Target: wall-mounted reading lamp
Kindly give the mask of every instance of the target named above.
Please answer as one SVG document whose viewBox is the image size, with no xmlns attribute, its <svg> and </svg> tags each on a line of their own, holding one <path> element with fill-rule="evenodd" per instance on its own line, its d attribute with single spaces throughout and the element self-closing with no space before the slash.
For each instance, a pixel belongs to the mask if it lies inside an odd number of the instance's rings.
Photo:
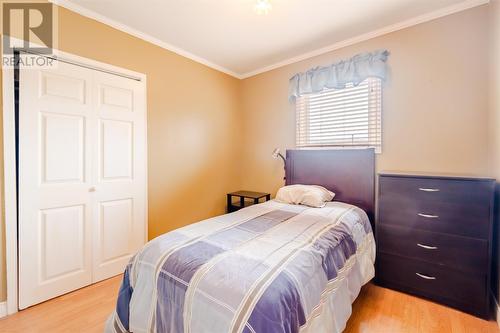
<svg viewBox="0 0 500 333">
<path fill-rule="evenodd" d="M 284 156 L 281 153 L 279 148 L 275 148 L 272 154 L 272 157 L 276 159 L 278 159 L 278 157 L 282 159 L 284 164 L 285 174 L 286 176 L 286 160 Z M 283 179 L 286 179 L 286 177 L 285 175 Z"/>
</svg>

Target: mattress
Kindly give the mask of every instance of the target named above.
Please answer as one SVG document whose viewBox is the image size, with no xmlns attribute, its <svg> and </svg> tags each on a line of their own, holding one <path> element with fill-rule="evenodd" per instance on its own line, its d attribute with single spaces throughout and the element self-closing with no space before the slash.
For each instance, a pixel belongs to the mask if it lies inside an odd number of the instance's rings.
<svg viewBox="0 0 500 333">
<path fill-rule="evenodd" d="M 362 286 L 374 277 L 375 243 L 368 217 L 360 208 L 340 202 L 331 202 L 321 209 L 270 201 L 187 226 L 157 237 L 148 243 L 132 258 L 125 271 L 118 297 L 116 309 L 107 321 L 106 332 L 211 333 L 303 333 L 342 332 L 351 313 L 352 305 Z"/>
</svg>

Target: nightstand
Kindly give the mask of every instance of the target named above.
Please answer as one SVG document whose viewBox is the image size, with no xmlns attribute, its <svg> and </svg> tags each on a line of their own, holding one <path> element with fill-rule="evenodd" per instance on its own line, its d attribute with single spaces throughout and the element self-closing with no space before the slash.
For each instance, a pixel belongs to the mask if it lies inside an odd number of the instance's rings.
<svg viewBox="0 0 500 333">
<path fill-rule="evenodd" d="M 270 200 L 270 194 L 266 193 L 247 191 L 236 191 L 238 192 L 227 193 L 227 212 L 229 213 L 234 212 L 240 209 L 254 204 L 258 204 L 262 198 L 265 198 L 264 202 Z M 233 197 L 238 198 L 238 201 L 233 201 Z"/>
</svg>

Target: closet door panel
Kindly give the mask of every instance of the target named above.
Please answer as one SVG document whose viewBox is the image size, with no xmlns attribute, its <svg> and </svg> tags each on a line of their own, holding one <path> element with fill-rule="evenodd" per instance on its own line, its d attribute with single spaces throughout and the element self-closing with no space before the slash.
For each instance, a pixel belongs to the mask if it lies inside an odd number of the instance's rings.
<svg viewBox="0 0 500 333">
<path fill-rule="evenodd" d="M 99 155 L 100 159 L 99 172 L 99 179 L 101 182 L 121 180 L 133 181 L 133 143 L 134 145 L 133 131 L 134 123 L 131 121 L 124 121 L 105 119 L 99 121 L 100 125 L 99 127 L 100 149 Z"/>
<path fill-rule="evenodd" d="M 146 238 L 145 203 L 146 165 L 145 136 L 145 112 L 144 85 L 137 81 L 104 73 L 96 73 L 94 77 L 94 91 L 98 130 L 97 136 L 98 140 L 94 154 L 97 160 L 97 182 L 94 202 L 96 218 L 93 247 L 94 251 L 94 259 L 93 280 L 98 281 L 122 273 L 131 257 L 144 243 Z"/>
<path fill-rule="evenodd" d="M 19 307 L 22 309 L 89 284 L 92 277 L 91 238 L 92 199 L 88 192 L 91 182 L 91 158 L 90 153 L 93 111 L 90 98 L 91 92 L 92 74 L 91 70 L 59 62 L 58 67 L 51 69 L 20 68 L 19 132 Z"/>
<path fill-rule="evenodd" d="M 45 112 L 41 112 L 41 126 L 40 128 L 41 134 L 42 156 L 41 166 L 42 178 L 42 184 L 65 183 L 71 182 L 78 183 L 84 183 L 85 157 L 85 116 L 76 115 L 69 115 Z"/>
<path fill-rule="evenodd" d="M 129 259 L 130 251 L 129 245 L 132 240 L 133 202 L 131 197 L 126 199 L 114 200 L 99 203 L 99 215 L 98 226 L 100 230 L 101 240 L 100 248 L 101 252 L 101 264 L 106 264 L 125 257 Z"/>
<path fill-rule="evenodd" d="M 85 205 L 75 205 L 73 206 L 53 208 L 41 210 L 40 215 L 40 224 L 41 248 L 40 254 L 43 261 L 42 268 L 42 281 L 48 281 L 72 274 L 84 272 L 86 268 L 85 261 L 86 257 L 85 234 Z M 64 256 L 59 255 L 62 248 L 64 251 Z"/>
</svg>

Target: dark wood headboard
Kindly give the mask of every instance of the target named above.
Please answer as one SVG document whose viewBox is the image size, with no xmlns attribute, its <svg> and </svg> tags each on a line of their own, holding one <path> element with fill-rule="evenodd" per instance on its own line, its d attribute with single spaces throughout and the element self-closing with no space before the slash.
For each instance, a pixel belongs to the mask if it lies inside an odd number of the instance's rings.
<svg viewBox="0 0 500 333">
<path fill-rule="evenodd" d="M 367 214 L 372 224 L 374 223 L 375 209 L 375 156 L 374 149 L 318 149 L 314 150 L 286 150 L 286 185 L 298 184 L 313 185 L 320 185 L 325 187 L 335 193 L 334 201 L 339 201 L 355 205 L 363 209 Z"/>
</svg>

